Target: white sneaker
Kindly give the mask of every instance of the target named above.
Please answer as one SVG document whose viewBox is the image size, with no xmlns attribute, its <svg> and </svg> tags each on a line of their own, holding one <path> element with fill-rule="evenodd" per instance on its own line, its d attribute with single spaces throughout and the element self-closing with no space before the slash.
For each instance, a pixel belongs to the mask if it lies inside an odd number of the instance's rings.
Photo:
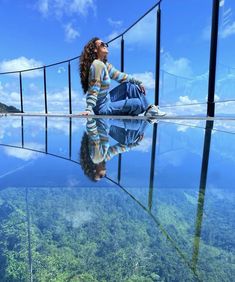
<svg viewBox="0 0 235 282">
<path fill-rule="evenodd" d="M 150 117 L 154 117 L 152 118 L 159 116 L 164 116 L 167 114 L 164 112 L 160 111 L 158 106 L 154 105 L 150 105 L 146 111 L 145 114 L 145 116 Z"/>
</svg>

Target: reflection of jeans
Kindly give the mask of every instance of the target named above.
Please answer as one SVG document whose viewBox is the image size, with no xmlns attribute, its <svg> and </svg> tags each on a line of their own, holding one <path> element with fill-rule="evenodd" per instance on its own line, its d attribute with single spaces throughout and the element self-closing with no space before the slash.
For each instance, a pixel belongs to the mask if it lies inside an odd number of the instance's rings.
<svg viewBox="0 0 235 282">
<path fill-rule="evenodd" d="M 93 109 L 94 113 L 97 114 L 121 115 L 137 115 L 142 113 L 146 110 L 149 105 L 145 96 L 141 91 L 137 85 L 128 82 L 124 82 L 110 91 L 109 95 L 103 99 L 97 101 L 97 105 Z"/>
<path fill-rule="evenodd" d="M 118 124 L 113 125 L 113 123 L 110 127 L 109 134 L 110 136 L 121 144 L 125 145 L 129 145 L 137 142 L 139 139 L 144 133 L 145 128 L 147 124 L 148 123 L 144 120 L 122 120 L 122 124 L 117 119 Z"/>
</svg>

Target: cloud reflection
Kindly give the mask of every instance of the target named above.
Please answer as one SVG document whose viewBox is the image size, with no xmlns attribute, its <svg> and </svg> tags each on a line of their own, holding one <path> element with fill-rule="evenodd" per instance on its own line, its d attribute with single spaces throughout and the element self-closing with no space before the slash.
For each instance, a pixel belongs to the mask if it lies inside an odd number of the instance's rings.
<svg viewBox="0 0 235 282">
<path fill-rule="evenodd" d="M 13 147 L 5 147 L 4 149 L 4 153 L 8 156 L 14 157 L 25 161 L 33 160 L 37 159 L 42 156 L 42 154 L 38 152 L 28 150 L 28 149 Z M 34 150 L 44 151 L 44 145 L 35 143 L 29 143 L 27 146 L 27 148 L 31 148 Z"/>
</svg>

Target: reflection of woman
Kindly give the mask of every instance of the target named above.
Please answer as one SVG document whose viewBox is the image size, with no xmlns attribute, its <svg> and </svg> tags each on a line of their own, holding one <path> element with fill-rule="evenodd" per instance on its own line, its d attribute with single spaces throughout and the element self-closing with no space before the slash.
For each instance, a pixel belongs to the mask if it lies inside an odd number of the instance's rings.
<svg viewBox="0 0 235 282">
<path fill-rule="evenodd" d="M 88 119 L 87 124 L 87 132 L 83 135 L 81 143 L 80 156 L 80 162 L 85 174 L 93 181 L 97 181 L 104 177 L 106 173 L 106 162 L 112 158 L 117 154 L 129 151 L 132 148 L 139 145 L 139 143 L 143 138 L 144 131 L 146 124 L 146 122 L 142 120 L 128 120 L 120 121 L 116 120 L 110 121 L 112 124 L 110 125 L 102 119 Z M 114 145 L 110 146 L 109 140 L 109 136 L 119 142 Z"/>
<path fill-rule="evenodd" d="M 107 62 L 108 49 L 108 45 L 100 40 L 99 38 L 95 37 L 86 44 L 80 58 L 80 74 L 81 82 L 84 92 L 86 95 L 86 110 L 80 114 L 87 115 L 92 114 L 127 115 L 137 115 L 143 113 L 147 116 L 152 117 L 161 115 L 165 115 L 165 113 L 159 111 L 158 107 L 154 105 L 150 105 L 147 100 L 145 94 L 145 89 L 142 82 L 130 76 L 115 69 L 111 64 Z M 121 84 L 109 92 L 111 79 L 115 80 Z"/>
</svg>

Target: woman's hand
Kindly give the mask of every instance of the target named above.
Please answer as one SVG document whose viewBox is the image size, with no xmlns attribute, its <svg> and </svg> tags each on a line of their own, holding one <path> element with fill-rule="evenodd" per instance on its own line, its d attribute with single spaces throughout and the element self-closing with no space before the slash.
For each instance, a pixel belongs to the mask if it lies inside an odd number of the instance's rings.
<svg viewBox="0 0 235 282">
<path fill-rule="evenodd" d="M 144 95 L 146 95 L 146 91 L 144 85 L 142 84 L 140 84 L 139 87 L 141 91 Z"/>
</svg>

